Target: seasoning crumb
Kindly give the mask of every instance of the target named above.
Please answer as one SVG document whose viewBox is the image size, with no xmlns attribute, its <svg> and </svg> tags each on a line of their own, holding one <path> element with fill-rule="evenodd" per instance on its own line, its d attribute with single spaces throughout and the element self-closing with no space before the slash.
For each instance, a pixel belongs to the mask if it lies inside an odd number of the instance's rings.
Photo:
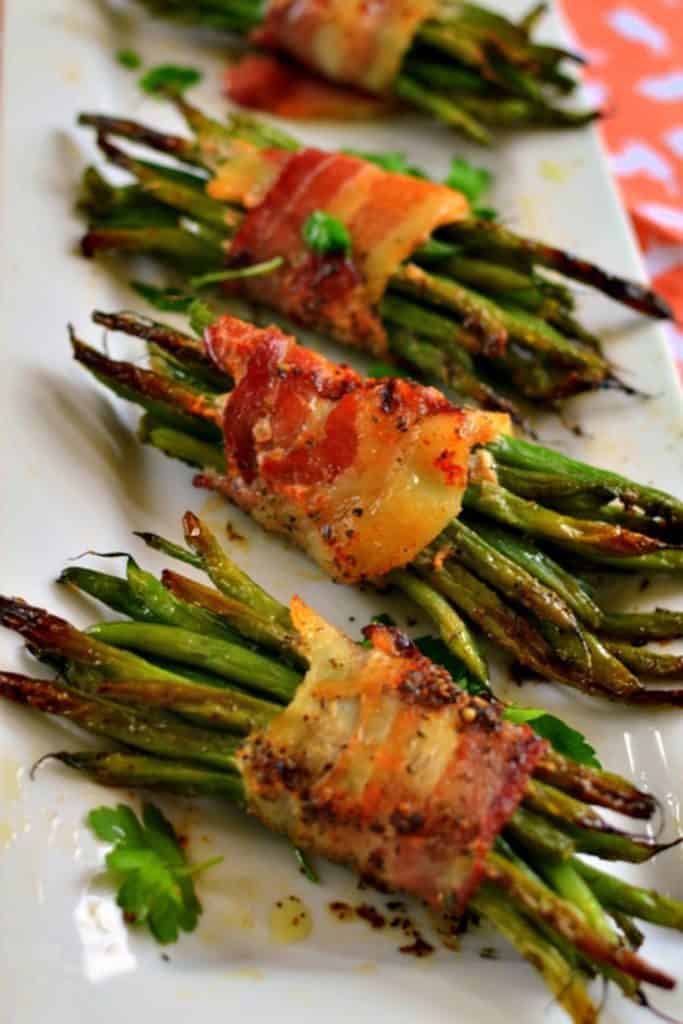
<svg viewBox="0 0 683 1024">
<path fill-rule="evenodd" d="M 377 930 L 381 929 L 385 926 L 386 922 L 384 917 L 376 908 L 369 904 L 362 904 L 355 908 L 357 916 L 368 923 L 373 929 Z"/>
<path fill-rule="evenodd" d="M 414 938 L 414 942 L 409 945 L 399 947 L 399 952 L 406 955 L 411 955 L 419 958 L 423 958 L 430 955 L 434 952 L 434 948 L 428 943 L 417 933 Z"/>
<path fill-rule="evenodd" d="M 355 913 L 354 908 L 348 904 L 342 901 L 333 901 L 328 906 L 328 908 L 333 915 L 341 922 L 347 922 L 355 918 Z"/>
<path fill-rule="evenodd" d="M 479 950 L 479 955 L 482 959 L 493 960 L 498 959 L 498 951 L 494 947 L 488 946 L 484 946 Z"/>
<path fill-rule="evenodd" d="M 226 532 L 229 540 L 233 542 L 246 544 L 246 538 L 237 531 L 233 526 L 229 519 L 226 523 Z"/>
</svg>

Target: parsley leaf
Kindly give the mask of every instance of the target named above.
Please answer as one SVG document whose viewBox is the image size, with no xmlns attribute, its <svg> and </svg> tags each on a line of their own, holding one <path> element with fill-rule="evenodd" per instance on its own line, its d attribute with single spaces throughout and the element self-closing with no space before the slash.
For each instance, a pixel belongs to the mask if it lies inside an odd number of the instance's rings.
<svg viewBox="0 0 683 1024">
<path fill-rule="evenodd" d="M 202 73 L 194 68 L 165 64 L 152 68 L 141 77 L 139 84 L 143 91 L 151 93 L 166 91 L 180 93 L 197 84 L 202 79 Z"/>
<path fill-rule="evenodd" d="M 194 890 L 193 876 L 223 859 L 215 858 L 200 865 L 190 867 L 171 824 L 157 807 L 151 804 L 145 804 L 141 823 L 129 806 L 120 804 L 115 807 L 102 806 L 91 811 L 87 818 L 87 824 L 98 838 L 113 845 L 106 858 L 107 869 L 118 884 L 117 902 L 129 922 L 146 925 L 160 944 L 176 942 L 180 931 L 193 931 L 203 910 Z"/>
<path fill-rule="evenodd" d="M 302 874 L 311 882 L 319 885 L 320 879 L 315 868 L 311 862 L 308 856 L 302 849 L 293 844 L 292 847 L 297 865 L 301 874 Z"/>
<path fill-rule="evenodd" d="M 345 225 L 338 219 L 321 210 L 315 210 L 309 215 L 302 228 L 302 237 L 311 250 L 322 253 L 348 253 L 351 248 L 351 237 Z"/>
<path fill-rule="evenodd" d="M 142 281 L 132 280 L 130 284 L 134 291 L 152 305 L 155 309 L 166 312 L 188 313 L 194 300 L 192 296 L 172 287 L 160 288 Z"/>
<path fill-rule="evenodd" d="M 413 640 L 421 653 L 437 664 L 445 668 L 451 676 L 455 684 L 473 696 L 490 694 L 489 688 L 469 672 L 461 660 L 451 652 L 441 638 L 429 635 Z"/>
<path fill-rule="evenodd" d="M 439 637 L 427 635 L 413 640 L 414 644 L 422 654 L 448 671 L 456 685 L 472 695 L 489 694 L 489 688 L 471 675 L 461 660 L 454 655 Z M 373 617 L 370 622 L 395 627 L 396 623 L 389 614 L 383 613 Z M 362 645 L 366 647 L 372 646 L 368 640 L 363 640 Z"/>
<path fill-rule="evenodd" d="M 506 708 L 504 716 L 507 720 L 517 724 L 528 723 L 538 735 L 548 740 L 555 750 L 580 764 L 600 768 L 601 764 L 594 749 L 582 734 L 555 716 L 541 709 L 526 708 L 513 705 Z"/>
<path fill-rule="evenodd" d="M 476 217 L 481 220 L 492 221 L 497 219 L 499 213 L 494 208 L 485 206 L 474 206 L 473 211 Z"/>
<path fill-rule="evenodd" d="M 142 63 L 142 60 L 138 53 L 131 49 L 126 48 L 118 51 L 116 55 L 117 62 L 123 67 L 129 70 L 135 70 L 141 67 Z"/>
<path fill-rule="evenodd" d="M 376 152 L 351 149 L 343 149 L 344 154 L 358 157 L 372 163 L 389 172 L 402 174 L 428 180 L 429 176 L 422 168 L 410 164 L 405 155 L 399 151 Z"/>
<path fill-rule="evenodd" d="M 529 723 L 536 734 L 547 740 L 555 750 L 578 763 L 598 768 L 602 767 L 595 750 L 582 734 L 555 716 L 542 709 L 520 707 L 511 704 L 504 709 L 504 719 L 517 724 Z M 432 635 L 426 635 L 413 641 L 422 654 L 447 670 L 456 684 L 472 696 L 491 696 L 488 687 L 469 673 L 461 660 L 454 655 L 440 638 Z M 373 617 L 372 621 L 390 625 L 396 625 L 389 615 L 383 614 Z M 370 647 L 369 641 L 363 640 L 363 646 Z"/>
<path fill-rule="evenodd" d="M 389 378 L 400 378 L 411 379 L 410 374 L 402 370 L 395 365 L 382 362 L 374 362 L 367 368 L 366 377 L 374 379 Z"/>
<path fill-rule="evenodd" d="M 464 194 L 472 204 L 475 204 L 490 186 L 492 178 L 491 172 L 484 168 L 475 167 L 466 160 L 460 157 L 455 157 L 451 159 L 449 171 L 444 183 L 449 187 L 458 190 Z"/>
<path fill-rule="evenodd" d="M 217 314 L 205 303 L 198 299 L 194 299 L 191 303 L 188 309 L 188 313 L 190 326 L 194 333 L 199 336 L 203 336 L 204 332 L 217 318 Z"/>
</svg>

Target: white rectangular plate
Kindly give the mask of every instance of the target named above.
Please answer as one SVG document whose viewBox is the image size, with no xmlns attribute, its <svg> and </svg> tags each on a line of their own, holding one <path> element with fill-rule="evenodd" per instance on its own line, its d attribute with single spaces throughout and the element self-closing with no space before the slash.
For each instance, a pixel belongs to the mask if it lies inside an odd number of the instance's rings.
<svg viewBox="0 0 683 1024">
<path fill-rule="evenodd" d="M 421 962 L 397 953 L 401 937 L 389 930 L 373 933 L 363 923 L 338 924 L 325 908 L 332 899 L 383 904 L 374 894 L 358 893 L 349 875 L 322 864 L 323 884 L 317 888 L 298 875 L 287 847 L 224 807 L 167 801 L 176 823 L 189 833 L 193 858 L 223 852 L 226 860 L 199 884 L 206 911 L 198 931 L 161 956 L 158 946 L 124 929 L 107 887 L 97 878 L 103 855 L 82 825 L 87 809 L 114 796 L 48 763 L 31 783 L 27 769 L 44 752 L 83 743 L 57 726 L 4 704 L 0 709 L 0 1019 L 6 1024 L 139 1021 L 151 1015 L 167 1024 L 229 1017 L 306 1024 L 377 1021 L 478 1024 L 549 1022 L 565 1019 L 536 977 L 497 936 L 475 929 L 457 954 L 443 950 Z M 0 520 L 2 588 L 87 624 L 93 610 L 53 584 L 65 561 L 86 549 L 127 549 L 156 568 L 161 564 L 130 537 L 132 529 L 150 529 L 178 537 L 180 515 L 188 507 L 203 511 L 220 531 L 229 517 L 248 542 L 234 547 L 235 557 L 278 596 L 288 600 L 293 590 L 353 633 L 376 611 L 393 605 L 330 584 L 304 559 L 251 527 L 241 515 L 191 489 L 189 472 L 138 445 L 131 431 L 135 414 L 97 389 L 70 360 L 65 327 L 70 320 L 97 343 L 101 333 L 87 324 L 90 309 L 138 305 L 128 287 L 76 256 L 79 223 L 73 211 L 73 183 L 93 152 L 91 140 L 75 128 L 75 114 L 82 108 L 174 123 L 161 105 L 142 96 L 132 75 L 113 61 L 118 48 L 132 45 L 150 64 L 172 61 L 204 67 L 206 77 L 196 99 L 220 113 L 217 87 L 222 48 L 207 36 L 186 37 L 97 0 L 6 0 L 2 140 L 2 371 L 0 375 Z M 594 135 L 587 133 L 530 136 L 472 156 L 496 169 L 496 199 L 511 224 L 579 251 L 619 273 L 640 276 L 640 264 Z M 591 318 L 611 335 L 610 352 L 628 378 L 653 397 L 646 402 L 609 394 L 576 401 L 567 417 L 585 429 L 577 439 L 556 420 L 544 425 L 543 436 L 561 447 L 681 494 L 681 416 L 676 384 L 660 329 L 600 300 L 586 301 Z M 678 828 L 683 781 L 683 727 L 678 714 L 628 711 L 531 684 L 517 698 L 529 704 L 546 703 L 586 732 L 608 765 L 662 796 L 671 834 Z M 409 118 L 380 126 L 355 126 L 306 132 L 330 147 L 399 148 L 436 173 L 444 172 L 450 155 L 468 149 L 444 129 Z M 268 924 L 276 900 L 298 893 L 310 909 L 314 927 L 308 940 L 294 946 L 275 942 Z M 680 851 L 672 851 L 631 876 L 683 898 Z M 648 928 L 647 955 L 681 977 L 681 942 Z M 605 1022 L 644 1022 L 645 1016 L 613 992 L 604 1013 Z M 12 635 L 0 635 L 0 665 L 25 670 L 30 662 Z M 654 997 L 670 1013 L 683 1015 L 683 995 Z M 651 603 L 675 588 L 659 582 L 642 597 Z M 494 946 L 498 962 L 479 958 L 484 946 Z M 562 29 L 553 17 L 546 30 L 557 39 Z"/>
</svg>

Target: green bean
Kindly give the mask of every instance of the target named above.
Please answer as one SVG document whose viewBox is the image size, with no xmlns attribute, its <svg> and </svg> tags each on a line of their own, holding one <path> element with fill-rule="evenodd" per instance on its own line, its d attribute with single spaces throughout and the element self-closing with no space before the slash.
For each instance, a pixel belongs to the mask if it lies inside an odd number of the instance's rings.
<svg viewBox="0 0 683 1024">
<path fill-rule="evenodd" d="M 535 777 L 589 804 L 607 808 L 634 818 L 647 819 L 651 817 L 658 805 L 652 796 L 639 790 L 631 783 L 621 777 L 592 766 L 577 763 L 553 750 L 547 752 L 537 766 L 535 773 Z"/>
<path fill-rule="evenodd" d="M 683 613 L 659 608 L 651 612 L 635 613 L 627 613 L 605 612 L 600 625 L 600 631 L 610 637 L 640 642 L 676 639 L 683 636 Z"/>
<path fill-rule="evenodd" d="M 70 567 L 62 571 L 56 582 L 71 586 L 89 595 L 114 610 L 140 621 L 155 621 L 151 611 L 138 601 L 133 594 L 128 582 L 118 577 L 82 567 Z"/>
<path fill-rule="evenodd" d="M 130 313 L 107 313 L 95 310 L 92 315 L 93 322 L 106 328 L 141 338 L 149 344 L 154 344 L 191 371 L 193 375 L 215 391 L 225 393 L 230 390 L 231 380 L 228 375 L 220 371 L 213 365 L 200 341 L 165 325 Z"/>
<path fill-rule="evenodd" d="M 632 885 L 615 876 L 606 873 L 576 858 L 571 862 L 574 869 L 587 883 L 605 908 L 611 911 L 621 912 L 661 926 L 683 931 L 683 902 L 666 897 L 656 891 Z"/>
<path fill-rule="evenodd" d="M 187 164 L 201 164 L 199 150 L 195 142 L 184 137 L 156 131 L 132 120 L 91 113 L 81 113 L 78 117 L 78 125 L 92 127 L 99 136 L 110 135 L 120 136 L 178 158 Z"/>
<path fill-rule="evenodd" d="M 47 756 L 85 774 L 99 784 L 110 787 L 134 788 L 138 787 L 191 796 L 221 796 L 242 807 L 246 804 L 242 779 L 234 772 L 214 770 L 177 760 L 165 760 L 149 755 L 118 752 L 89 752 L 59 752 Z"/>
<path fill-rule="evenodd" d="M 202 569 L 203 565 L 202 559 L 193 552 L 173 542 L 169 541 L 157 534 L 145 531 L 135 531 L 134 535 L 142 540 L 146 545 L 152 549 L 160 552 L 197 568 Z"/>
<path fill-rule="evenodd" d="M 289 609 L 270 595 L 229 559 L 214 536 L 200 519 L 191 512 L 187 512 L 183 518 L 183 526 L 186 543 L 201 557 L 203 567 L 217 588 L 223 593 L 247 605 L 264 617 L 279 623 L 287 629 L 291 629 L 291 619 Z"/>
<path fill-rule="evenodd" d="M 218 239 L 173 225 L 119 226 L 102 224 L 91 227 L 81 240 L 81 250 L 84 256 L 91 258 L 97 254 L 110 251 L 134 254 L 152 255 L 182 272 L 203 273 L 224 265 L 225 255 Z"/>
<path fill-rule="evenodd" d="M 143 653 L 150 653 L 204 669 L 253 689 L 284 701 L 290 700 L 300 681 L 300 675 L 288 668 L 264 656 L 240 646 L 214 637 L 203 636 L 186 629 L 150 623 L 117 622 L 100 624 L 90 627 L 87 635 L 115 648 L 131 649 Z"/>
<path fill-rule="evenodd" d="M 154 417 L 147 414 L 140 419 L 139 436 L 141 441 L 156 448 L 168 456 L 200 469 L 211 469 L 220 474 L 226 473 L 225 457 L 219 445 L 193 437 L 183 431 L 155 422 Z"/>
<path fill-rule="evenodd" d="M 413 263 L 408 263 L 392 275 L 391 288 L 419 298 L 424 298 L 435 305 L 451 310 L 461 316 L 469 332 L 475 335 L 480 340 L 482 352 L 489 355 L 497 355 L 503 350 L 507 339 L 507 330 L 498 313 L 498 309 L 492 302 L 464 287 L 455 281 L 429 273 Z"/>
<path fill-rule="evenodd" d="M 573 840 L 577 851 L 598 856 L 602 859 L 615 861 L 619 860 L 634 863 L 643 863 L 668 848 L 672 844 L 661 844 L 645 838 L 639 838 L 614 830 L 600 830 L 576 826 L 570 822 L 565 822 L 558 819 L 556 823 L 558 828 Z"/>
<path fill-rule="evenodd" d="M 482 579 L 507 596 L 536 614 L 541 620 L 550 622 L 562 630 L 575 630 L 577 622 L 570 608 L 549 588 L 539 583 L 537 579 L 503 554 L 460 520 L 453 520 L 444 534 L 453 547 L 454 553 L 459 560 Z"/>
<path fill-rule="evenodd" d="M 104 680 L 92 687 L 93 694 L 118 702 L 129 703 L 147 708 L 158 708 L 172 712 L 208 728 L 217 729 L 233 734 L 245 735 L 268 724 L 281 709 L 279 705 L 267 702 L 224 686 L 219 687 L 186 680 L 182 683 L 162 682 L 158 680 L 134 680 L 116 681 Z"/>
<path fill-rule="evenodd" d="M 588 995 L 582 978 L 573 965 L 515 908 L 514 904 L 492 885 L 484 884 L 476 891 L 471 901 L 471 907 L 489 920 L 531 964 L 539 973 L 559 1003 L 567 1012 L 573 1021 L 583 1024 L 597 1024 L 598 1014 Z"/>
<path fill-rule="evenodd" d="M 488 669 L 475 641 L 465 623 L 446 600 L 435 590 L 409 571 L 395 570 L 387 576 L 387 581 L 398 587 L 420 607 L 428 613 L 439 629 L 440 636 L 450 651 L 459 658 L 476 679 L 488 686 Z"/>
<path fill-rule="evenodd" d="M 487 130 L 460 105 L 453 100 L 444 97 L 440 94 L 424 87 L 420 82 L 405 74 L 400 74 L 393 83 L 393 90 L 398 97 L 419 109 L 431 114 L 450 126 L 459 129 L 468 138 L 483 145 L 488 145 L 492 140 Z"/>
<path fill-rule="evenodd" d="M 418 51 L 413 55 L 409 53 L 402 66 L 402 70 L 410 79 L 416 79 L 433 90 L 453 94 L 468 92 L 479 93 L 485 86 L 481 78 L 477 73 L 460 66 L 440 64 L 429 60 L 428 50 L 422 54 Z"/>
<path fill-rule="evenodd" d="M 487 862 L 487 878 L 504 892 L 522 910 L 542 920 L 566 939 L 591 961 L 624 972 L 637 980 L 650 982 L 665 988 L 671 988 L 675 982 L 663 972 L 652 967 L 631 951 L 596 934 L 587 923 L 583 915 L 496 853 L 491 853 Z"/>
<path fill-rule="evenodd" d="M 0 597 L 0 624 L 18 633 L 34 648 L 52 658 L 74 662 L 87 668 L 95 668 L 99 676 L 115 679 L 158 679 L 162 681 L 178 681 L 173 674 L 158 668 L 132 653 L 118 650 L 85 632 L 76 629 L 66 621 L 45 611 L 17 599 Z"/>
<path fill-rule="evenodd" d="M 626 281 L 612 275 L 586 260 L 582 259 L 562 250 L 516 234 L 498 222 L 471 219 L 447 226 L 448 239 L 466 246 L 468 250 L 480 253 L 484 252 L 495 259 L 503 254 L 531 259 L 536 263 L 554 270 L 565 276 L 589 285 L 603 292 L 619 302 L 647 315 L 662 318 L 670 318 L 671 311 L 667 303 L 651 290 L 635 282 Z M 465 98 L 462 103 L 471 111 L 476 101 L 472 98 Z M 521 102 L 516 100 L 517 107 L 509 110 L 516 115 L 522 113 Z"/>
<path fill-rule="evenodd" d="M 595 933 L 600 936 L 607 942 L 618 943 L 619 937 L 598 899 L 583 879 L 574 869 L 571 863 L 556 864 L 545 862 L 539 865 L 540 872 L 554 890 L 581 913 Z M 612 968 L 602 968 L 602 972 L 621 987 L 625 994 L 631 998 L 637 997 L 638 991 L 637 983 L 630 976 Z"/>
<path fill-rule="evenodd" d="M 130 557 L 127 563 L 127 580 L 134 597 L 149 610 L 152 622 L 175 626 L 201 634 L 235 642 L 239 635 L 224 620 L 203 609 L 187 603 L 168 591 L 153 575 L 140 569 Z"/>
<path fill-rule="evenodd" d="M 284 628 L 279 622 L 261 616 L 250 607 L 202 584 L 169 570 L 164 570 L 162 577 L 162 584 L 177 597 L 226 621 L 243 636 L 261 645 L 274 650 L 288 658 L 294 658 L 298 664 L 304 666 L 304 660 L 299 650 L 300 644 L 297 636 L 293 630 Z"/>
<path fill-rule="evenodd" d="M 507 436 L 500 436 L 488 446 L 498 462 L 524 470 L 538 471 L 564 475 L 575 481 L 581 481 L 589 485 L 602 486 L 610 489 L 628 504 L 638 504 L 652 517 L 659 516 L 671 526 L 683 526 L 683 502 L 663 491 L 637 483 L 617 473 L 595 467 L 563 455 L 553 450 L 520 439 Z"/>
<path fill-rule="evenodd" d="M 434 568 L 434 558 L 438 556 L 438 549 L 427 549 L 417 557 L 413 564 L 422 577 L 458 607 L 488 635 L 514 654 L 518 660 L 540 670 L 542 666 L 547 667 L 551 654 L 549 647 L 537 631 L 523 618 L 503 603 L 494 592 L 465 569 L 458 566 L 452 568 Z"/>
<path fill-rule="evenodd" d="M 530 779 L 526 787 L 523 800 L 524 806 L 537 813 L 555 820 L 561 820 L 570 822 L 579 827 L 586 827 L 598 829 L 609 828 L 600 816 L 584 802 L 576 799 L 565 793 L 536 779 Z"/>
<path fill-rule="evenodd" d="M 224 204 L 210 198 L 202 187 L 202 180 L 198 179 L 200 189 L 188 185 L 186 181 L 180 181 L 159 168 L 142 161 L 135 159 L 111 143 L 105 136 L 98 138 L 98 146 L 112 163 L 130 172 L 136 179 L 142 192 L 152 197 L 163 204 L 180 211 L 222 232 L 236 229 L 243 218 L 239 212 L 232 210 Z"/>
<path fill-rule="evenodd" d="M 661 542 L 648 536 L 598 521 L 576 519 L 543 507 L 536 503 L 520 498 L 498 485 L 485 481 L 468 487 L 464 497 L 464 505 L 503 524 L 556 543 L 590 560 L 605 564 L 624 561 L 650 566 L 653 560 L 668 558 L 674 562 L 677 558 L 683 568 L 683 550 L 669 549 Z"/>
<path fill-rule="evenodd" d="M 394 294 L 389 290 L 380 302 L 380 313 L 390 324 L 407 329 L 426 339 L 446 346 L 446 353 L 457 356 L 456 349 L 463 348 L 467 351 L 477 353 L 481 347 L 479 341 L 458 323 L 450 319 Z"/>
<path fill-rule="evenodd" d="M 497 391 L 476 372 L 468 353 L 463 349 L 455 359 L 455 343 L 449 347 L 449 356 L 438 347 L 408 331 L 392 329 L 389 336 L 390 349 L 397 358 L 404 361 L 427 377 L 434 377 L 455 389 L 464 400 L 472 400 L 476 405 L 509 413 L 516 423 L 523 423 L 520 411 L 514 402 Z"/>
<path fill-rule="evenodd" d="M 206 398 L 184 388 L 151 371 L 140 369 L 130 363 L 112 360 L 79 341 L 71 331 L 71 336 L 74 358 L 91 372 L 99 380 L 121 397 L 141 405 L 157 419 L 171 426 L 182 429 L 205 440 L 221 440 L 221 420 L 218 405 L 214 399 Z"/>
<path fill-rule="evenodd" d="M 128 746 L 164 757 L 175 758 L 180 749 L 188 760 L 227 770 L 234 770 L 234 751 L 237 745 L 222 734 L 186 724 L 174 715 L 156 710 L 132 709 L 118 703 L 84 695 L 63 685 L 11 673 L 0 673 L 0 695 L 14 702 L 65 718 L 82 728 L 97 735 L 116 740 Z"/>
<path fill-rule="evenodd" d="M 588 922 L 595 932 L 607 940 L 613 942 L 617 941 L 617 936 L 608 919 L 600 903 L 579 873 L 574 870 L 571 862 L 558 864 L 549 862 L 540 862 L 538 866 L 540 872 L 557 892 L 581 911 Z"/>
<path fill-rule="evenodd" d="M 683 656 L 665 654 L 640 647 L 636 647 L 628 644 L 610 641 L 606 641 L 606 646 L 612 654 L 639 675 L 654 678 L 683 678 Z"/>
<path fill-rule="evenodd" d="M 479 535 L 491 545 L 523 568 L 555 592 L 581 619 L 594 629 L 600 628 L 604 621 L 602 612 L 576 576 L 568 572 L 541 550 L 527 537 L 520 536 L 485 520 L 477 518 L 474 527 Z"/>
<path fill-rule="evenodd" d="M 520 807 L 507 823 L 505 833 L 515 844 L 521 846 L 528 855 L 539 858 L 544 862 L 561 863 L 570 859 L 575 854 L 575 846 L 571 839 L 556 829 L 540 816 Z"/>
</svg>

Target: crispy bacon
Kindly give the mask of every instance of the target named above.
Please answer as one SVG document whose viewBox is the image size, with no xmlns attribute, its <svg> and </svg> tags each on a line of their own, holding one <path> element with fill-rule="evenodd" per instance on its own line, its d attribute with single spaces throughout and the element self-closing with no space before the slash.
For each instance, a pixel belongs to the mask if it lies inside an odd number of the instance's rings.
<svg viewBox="0 0 683 1024">
<path fill-rule="evenodd" d="M 500 707 L 469 696 L 455 686 L 447 672 L 427 660 L 400 632 L 378 625 L 369 631 L 372 650 L 361 648 L 294 597 L 292 615 L 311 666 L 292 703 L 263 730 L 251 736 L 241 749 L 240 758 L 251 810 L 269 827 L 285 833 L 297 844 L 346 864 L 385 887 L 411 892 L 435 907 L 451 906 L 460 912 L 483 875 L 484 861 L 492 843 L 516 809 L 526 785 L 547 745 L 528 728 L 503 721 Z"/>
<path fill-rule="evenodd" d="M 442 185 L 386 171 L 358 157 L 306 149 L 288 156 L 261 202 L 249 211 L 229 250 L 230 263 L 237 266 L 283 257 L 284 265 L 275 273 L 241 282 L 241 290 L 304 325 L 327 332 L 345 342 L 377 353 L 387 351 L 386 332 L 376 311 L 389 279 L 401 263 L 440 226 L 464 218 L 469 210 L 464 196 Z M 301 233 L 307 219 L 315 210 L 323 210 L 346 224 L 352 241 L 351 253 L 347 255 L 316 253 L 309 249 Z M 209 192 L 216 198 L 234 198 L 239 187 L 261 195 L 263 183 L 272 180 L 274 157 L 265 153 L 261 158 L 263 168 L 258 168 L 258 156 L 251 154 L 243 159 L 252 161 L 253 184 L 248 182 L 232 160 L 220 171 Z"/>
<path fill-rule="evenodd" d="M 232 100 L 241 106 L 295 120 L 321 119 L 338 120 L 365 120 L 385 115 L 395 105 L 389 100 L 331 83 L 286 60 L 270 55 L 249 53 L 227 68 L 224 77 L 225 91 Z"/>
<path fill-rule="evenodd" d="M 346 83 L 373 93 L 389 93 L 403 59 L 421 23 L 433 15 L 438 5 L 437 0 L 271 0 L 264 24 L 252 36 L 253 42 L 274 49 L 278 49 L 294 57 L 313 70 L 336 82 Z"/>
<path fill-rule="evenodd" d="M 261 329 L 231 317 L 223 317 L 206 331 L 206 349 L 214 363 L 236 380 L 224 410 L 225 449 L 228 472 L 224 478 L 203 474 L 197 482 L 221 490 L 269 529 L 289 536 L 333 576 L 348 582 L 380 576 L 407 563 L 458 514 L 467 479 L 469 453 L 474 446 L 486 443 L 508 428 L 508 416 L 454 408 L 437 390 L 400 379 L 367 381 L 347 366 L 335 364 L 296 343 L 295 339 L 275 328 Z"/>
</svg>

